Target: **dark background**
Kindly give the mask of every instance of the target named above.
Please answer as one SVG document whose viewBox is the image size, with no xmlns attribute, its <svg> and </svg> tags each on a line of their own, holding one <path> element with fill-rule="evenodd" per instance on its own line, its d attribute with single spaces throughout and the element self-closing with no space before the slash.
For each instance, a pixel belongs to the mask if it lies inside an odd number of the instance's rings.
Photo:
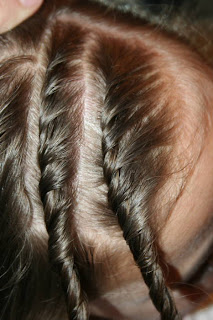
<svg viewBox="0 0 213 320">
<path fill-rule="evenodd" d="M 123 11 L 130 11 L 135 14 L 139 13 L 140 16 L 142 11 L 148 11 L 152 14 L 159 14 L 165 11 L 166 8 L 170 10 L 171 8 L 171 12 L 175 12 L 179 7 L 183 6 L 186 11 L 201 18 L 209 19 L 213 19 L 213 0 L 91 0 L 105 4 L 110 7 L 115 7 Z"/>
</svg>

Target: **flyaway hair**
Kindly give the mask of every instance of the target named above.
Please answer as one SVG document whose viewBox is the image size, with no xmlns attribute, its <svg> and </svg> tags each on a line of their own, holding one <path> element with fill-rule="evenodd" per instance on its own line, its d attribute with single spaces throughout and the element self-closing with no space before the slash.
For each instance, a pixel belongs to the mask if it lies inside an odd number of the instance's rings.
<svg viewBox="0 0 213 320">
<path fill-rule="evenodd" d="M 106 254 L 118 240 L 118 249 L 124 247 L 130 250 L 148 288 L 150 297 L 163 320 L 181 320 L 161 266 L 157 244 L 156 227 L 153 223 L 161 209 L 156 203 L 159 190 L 164 187 L 172 172 L 178 170 L 174 160 L 175 151 L 178 147 L 176 141 L 184 135 L 177 120 L 179 115 L 185 122 L 184 99 L 174 92 L 174 86 L 181 92 L 182 88 L 180 83 L 174 85 L 171 64 L 172 53 L 168 53 L 164 43 L 155 40 L 162 37 L 163 31 L 157 29 L 153 31 L 149 23 L 121 13 L 109 12 L 103 7 L 83 1 L 55 1 L 47 1 L 36 15 L 10 33 L 0 36 L 0 245 L 0 319 L 9 320 L 59 319 L 82 320 L 89 319 L 89 302 L 102 292 L 101 286 L 103 265 L 107 265 L 103 255 L 96 255 L 97 243 L 101 243 Z M 176 194 L 170 204 L 174 203 L 185 186 L 177 186 Z M 205 115 L 201 114 L 200 121 L 204 121 Z"/>
</svg>

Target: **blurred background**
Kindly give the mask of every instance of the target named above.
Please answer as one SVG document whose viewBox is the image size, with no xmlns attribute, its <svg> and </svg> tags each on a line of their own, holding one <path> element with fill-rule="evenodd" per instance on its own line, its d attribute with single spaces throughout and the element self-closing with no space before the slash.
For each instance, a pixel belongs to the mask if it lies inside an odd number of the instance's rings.
<svg viewBox="0 0 213 320">
<path fill-rule="evenodd" d="M 213 0 L 91 0 L 97 2 L 102 3 L 110 7 L 114 7 L 120 10 L 125 12 L 129 12 L 129 11 L 138 16 L 143 16 L 144 11 L 149 12 L 152 14 L 157 15 L 162 14 L 169 11 L 171 13 L 176 11 L 179 7 L 183 6 L 186 11 L 200 18 L 204 18 L 213 19 Z"/>
<path fill-rule="evenodd" d="M 196 9 L 197 13 L 200 17 L 204 17 L 209 18 L 213 17 L 213 0 L 152 0 L 154 1 L 148 0 L 139 0 L 138 2 L 142 3 L 148 6 L 153 6 L 160 5 L 161 7 L 166 4 L 167 5 L 172 5 L 176 6 L 176 7 L 181 5 L 184 3 L 188 3 L 188 7 L 191 7 L 193 11 L 196 6 Z"/>
</svg>

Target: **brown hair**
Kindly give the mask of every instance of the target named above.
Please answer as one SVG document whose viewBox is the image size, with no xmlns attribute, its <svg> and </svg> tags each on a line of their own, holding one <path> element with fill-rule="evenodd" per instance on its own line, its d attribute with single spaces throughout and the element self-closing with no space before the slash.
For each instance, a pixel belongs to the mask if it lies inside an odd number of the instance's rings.
<svg viewBox="0 0 213 320">
<path fill-rule="evenodd" d="M 47 1 L 35 17 L 0 38 L 0 135 L 1 139 L 0 202 L 1 214 L 0 223 L 1 235 L 0 248 L 1 270 L 0 285 L 1 289 L 0 308 L 0 317 L 8 320 L 21 319 L 59 319 L 66 317 L 62 294 L 64 290 L 69 319 L 85 320 L 89 317 L 88 300 L 101 293 L 97 261 L 103 260 L 103 265 L 107 264 L 105 257 L 96 254 L 97 244 L 105 236 L 111 239 L 105 246 L 106 253 L 118 241 L 122 233 L 149 289 L 150 296 L 162 319 L 181 319 L 179 315 L 159 263 L 156 236 L 157 226 L 152 223 L 157 211 L 162 209 L 154 204 L 159 190 L 163 187 L 171 174 L 179 169 L 174 160 L 177 137 L 181 138 L 178 122 L 179 115 L 184 122 L 185 114 L 180 106 L 183 102 L 168 83 L 174 79 L 169 71 L 172 53 L 168 53 L 164 46 L 173 41 L 169 34 L 164 34 L 167 40 L 163 40 L 163 31 L 154 28 L 147 22 L 119 13 L 106 13 L 104 8 L 90 4 L 86 1 Z M 183 188 L 182 184 L 171 202 L 175 202 Z M 181 84 L 177 83 L 178 90 L 182 90 Z M 190 50 L 185 44 L 181 44 L 186 50 Z M 201 120 L 206 116 L 201 114 Z"/>
</svg>

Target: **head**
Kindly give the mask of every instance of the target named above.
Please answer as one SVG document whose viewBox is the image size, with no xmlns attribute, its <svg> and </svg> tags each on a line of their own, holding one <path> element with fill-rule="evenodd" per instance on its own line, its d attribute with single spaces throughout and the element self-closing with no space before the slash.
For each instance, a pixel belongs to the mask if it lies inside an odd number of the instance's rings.
<svg viewBox="0 0 213 320">
<path fill-rule="evenodd" d="M 164 27 L 117 12 L 106 12 L 105 8 L 81 0 L 65 1 L 47 1 L 35 17 L 0 38 L 0 115 L 1 163 L 0 180 L 1 275 L 0 281 L 2 290 L 1 316 L 8 319 L 71 319 L 86 320 L 90 316 L 112 319 L 155 319 L 160 311 L 162 319 L 177 319 L 194 308 L 195 303 L 182 296 L 188 282 L 194 275 L 210 250 L 212 238 L 213 137 L 212 117 L 213 85 L 212 78 L 213 72 L 209 55 L 211 45 L 202 51 L 201 46 L 193 47 L 198 38 L 191 36 L 191 29 L 183 29 L 178 19 Z"/>
</svg>

